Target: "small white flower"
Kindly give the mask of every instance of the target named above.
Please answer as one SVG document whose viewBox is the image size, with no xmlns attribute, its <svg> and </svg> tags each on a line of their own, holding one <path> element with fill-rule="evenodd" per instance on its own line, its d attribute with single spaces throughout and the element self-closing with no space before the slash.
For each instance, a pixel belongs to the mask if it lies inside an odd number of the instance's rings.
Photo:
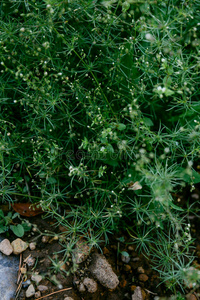
<svg viewBox="0 0 200 300">
<path fill-rule="evenodd" d="M 155 39 L 153 35 L 149 33 L 148 32 L 145 36 L 145 38 L 149 41 L 153 42 Z"/>
<path fill-rule="evenodd" d="M 191 167 L 192 167 L 193 163 L 193 161 L 188 161 L 188 166 Z"/>
<path fill-rule="evenodd" d="M 25 28 L 23 26 L 20 30 L 20 32 L 25 32 Z"/>
<path fill-rule="evenodd" d="M 169 147 L 166 147 L 164 150 L 165 153 L 169 153 L 170 151 Z"/>
</svg>

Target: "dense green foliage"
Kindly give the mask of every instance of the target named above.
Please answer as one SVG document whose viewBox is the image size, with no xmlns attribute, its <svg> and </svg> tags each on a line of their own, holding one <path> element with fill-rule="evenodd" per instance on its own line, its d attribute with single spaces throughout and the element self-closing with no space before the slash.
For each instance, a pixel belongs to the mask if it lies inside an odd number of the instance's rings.
<svg viewBox="0 0 200 300">
<path fill-rule="evenodd" d="M 179 193 L 187 183 L 194 190 L 194 184 L 200 182 L 200 175 L 194 169 L 198 165 L 200 152 L 200 105 L 199 101 L 200 39 L 198 32 L 200 25 L 200 1 L 190 0 L 125 1 L 57 0 L 9 0 L 0 3 L 0 128 L 0 165 L 1 202 L 28 201 L 39 202 L 41 206 L 58 220 L 58 224 L 65 225 L 72 244 L 74 239 L 84 234 L 91 246 L 97 246 L 103 238 L 108 243 L 108 234 L 122 228 L 128 231 L 133 242 L 146 254 L 152 253 L 162 278 L 167 281 L 168 287 L 174 287 L 178 283 L 182 288 L 189 279 L 187 271 L 193 261 L 188 252 L 192 241 L 187 216 L 191 210 L 188 198 L 182 206 L 172 194 Z"/>
</svg>

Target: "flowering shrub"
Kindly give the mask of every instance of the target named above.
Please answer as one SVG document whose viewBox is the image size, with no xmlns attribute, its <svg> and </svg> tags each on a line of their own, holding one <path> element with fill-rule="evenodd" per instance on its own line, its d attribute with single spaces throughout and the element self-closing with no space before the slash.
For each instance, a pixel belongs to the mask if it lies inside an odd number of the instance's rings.
<svg viewBox="0 0 200 300">
<path fill-rule="evenodd" d="M 200 1 L 152 0 L 143 1 L 129 0 L 124 1 L 58 0 L 10 0 L 1 2 L 0 53 L 1 90 L 0 115 L 0 162 L 0 191 L 2 202 L 24 201 L 28 199 L 37 202 L 63 225 L 67 227 L 70 238 L 85 233 L 95 246 L 102 238 L 108 242 L 108 234 L 122 228 L 127 229 L 139 249 L 147 254 L 154 253 L 154 259 L 160 261 L 160 275 L 174 287 L 177 283 L 184 288 L 184 272 L 179 272 L 180 276 L 173 276 L 174 267 L 179 271 L 185 267 L 178 263 L 183 257 L 192 261 L 189 251 L 192 240 L 186 217 L 191 210 L 189 205 L 179 203 L 179 199 L 174 196 L 187 185 L 193 190 L 200 179 L 198 168 L 200 149 L 200 109 L 199 100 L 200 40 L 198 34 Z M 171 248 L 172 260 L 166 260 L 169 254 Z M 162 260 L 158 255 L 162 251 Z M 71 213 L 65 213 L 70 208 Z"/>
</svg>

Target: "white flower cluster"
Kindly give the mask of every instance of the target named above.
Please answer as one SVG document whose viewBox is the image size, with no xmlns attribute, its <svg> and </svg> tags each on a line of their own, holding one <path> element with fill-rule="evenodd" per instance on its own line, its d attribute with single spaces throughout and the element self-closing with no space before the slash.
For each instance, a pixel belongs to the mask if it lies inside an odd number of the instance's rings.
<svg viewBox="0 0 200 300">
<path fill-rule="evenodd" d="M 166 90 L 166 88 L 164 87 L 158 86 L 157 89 L 160 93 L 160 90 L 163 94 Z"/>
<path fill-rule="evenodd" d="M 68 176 L 76 176 L 76 175 L 80 177 L 78 178 L 83 178 L 87 177 L 86 172 L 87 166 L 84 166 L 81 162 L 80 165 L 77 167 L 71 166 L 69 167 L 69 171 Z"/>
<path fill-rule="evenodd" d="M 163 98 L 163 94 L 166 92 L 166 88 L 159 85 L 158 87 L 157 85 L 157 89 L 156 87 L 155 92 L 160 96 L 158 97 Z"/>
</svg>

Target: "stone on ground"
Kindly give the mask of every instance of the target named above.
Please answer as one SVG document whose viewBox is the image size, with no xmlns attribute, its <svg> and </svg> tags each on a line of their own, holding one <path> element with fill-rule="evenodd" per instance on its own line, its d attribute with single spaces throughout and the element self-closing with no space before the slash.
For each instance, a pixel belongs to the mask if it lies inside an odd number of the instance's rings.
<svg viewBox="0 0 200 300">
<path fill-rule="evenodd" d="M 37 289 L 42 292 L 45 291 L 49 290 L 48 289 L 48 287 L 44 285 L 38 285 Z"/>
<path fill-rule="evenodd" d="M 36 282 L 37 286 L 40 282 L 41 280 L 42 282 L 43 277 L 41 275 L 37 274 L 33 274 L 31 277 L 31 280 L 35 282 Z"/>
<path fill-rule="evenodd" d="M 99 254 L 95 254 L 92 256 L 92 260 L 89 270 L 94 277 L 105 287 L 111 289 L 115 289 L 119 283 L 119 281 L 117 275 L 113 272 L 112 268 L 103 255 Z"/>
<path fill-rule="evenodd" d="M 92 279 L 87 277 L 87 278 L 84 279 L 83 282 L 84 285 L 87 289 L 89 293 L 95 293 L 97 290 L 97 283 Z"/>
<path fill-rule="evenodd" d="M 142 290 L 140 286 L 137 286 L 134 291 L 134 294 L 132 296 L 132 300 L 144 300 L 146 296 L 145 292 Z"/>
<path fill-rule="evenodd" d="M 27 249 L 28 248 L 28 244 L 24 242 L 24 241 L 19 238 L 18 238 L 14 240 L 11 244 L 13 248 L 13 253 L 17 255 L 21 253 Z"/>
<path fill-rule="evenodd" d="M 10 256 L 6 256 L 0 253 L 0 299 L 3 300 L 7 300 L 15 297 L 15 293 L 17 288 L 16 280 L 17 282 L 17 275 L 19 264 L 19 258 L 17 257 Z"/>
<path fill-rule="evenodd" d="M 4 239 L 0 244 L 0 251 L 4 254 L 8 256 L 13 252 L 13 249 L 9 240 L 8 239 Z"/>
<path fill-rule="evenodd" d="M 29 298 L 35 295 L 35 289 L 33 285 L 34 284 L 31 284 L 26 291 L 26 297 Z"/>
<path fill-rule="evenodd" d="M 77 286 L 77 287 L 80 293 L 81 292 L 85 292 L 86 291 L 85 287 L 83 283 L 79 283 L 81 284 Z"/>
</svg>

